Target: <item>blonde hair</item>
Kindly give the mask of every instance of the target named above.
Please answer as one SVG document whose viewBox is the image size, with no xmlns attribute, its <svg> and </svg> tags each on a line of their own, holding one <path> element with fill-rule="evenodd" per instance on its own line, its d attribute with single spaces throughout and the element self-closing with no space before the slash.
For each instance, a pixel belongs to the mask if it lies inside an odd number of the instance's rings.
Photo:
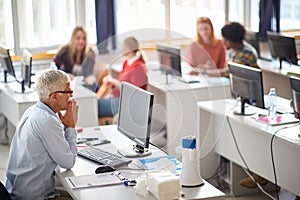
<svg viewBox="0 0 300 200">
<path fill-rule="evenodd" d="M 66 86 L 67 83 L 70 82 L 70 77 L 64 72 L 60 70 L 50 69 L 43 71 L 37 79 L 37 82 L 36 87 L 37 93 L 41 102 L 45 102 L 46 101 L 50 98 L 50 94 L 56 91 L 60 91 L 65 90 Z"/>
<path fill-rule="evenodd" d="M 123 42 L 129 49 L 130 50 L 136 53 L 140 52 L 139 53 L 140 57 L 139 58 L 143 61 L 141 62 L 145 63 L 145 60 L 141 52 L 139 47 L 139 43 L 135 37 L 132 36 L 130 37 L 125 38 Z"/>
<path fill-rule="evenodd" d="M 214 30 L 211 20 L 207 17 L 201 17 L 197 19 L 197 33 L 196 40 L 198 44 L 202 45 L 203 43 L 203 41 L 199 32 L 198 25 L 202 23 L 208 24 L 210 27 L 212 32 L 211 37 L 210 39 L 212 44 L 215 45 L 217 42 L 217 40 L 214 34 Z"/>
<path fill-rule="evenodd" d="M 85 30 L 82 26 L 76 26 L 73 30 L 71 38 L 67 45 L 69 48 L 68 57 L 71 63 L 72 66 L 73 64 L 74 66 L 75 62 L 74 56 L 75 58 L 76 49 L 75 42 L 77 33 L 80 31 L 84 33 L 86 42 L 83 52 L 83 58 L 86 58 L 87 54 L 88 56 L 89 50 L 87 36 L 87 32 Z"/>
</svg>

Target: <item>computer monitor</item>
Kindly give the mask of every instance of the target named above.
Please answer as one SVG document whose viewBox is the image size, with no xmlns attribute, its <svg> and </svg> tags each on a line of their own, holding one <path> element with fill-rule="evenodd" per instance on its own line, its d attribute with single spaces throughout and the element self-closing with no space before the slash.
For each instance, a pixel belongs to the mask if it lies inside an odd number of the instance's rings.
<svg viewBox="0 0 300 200">
<path fill-rule="evenodd" d="M 300 119 L 300 78 L 294 77 L 290 77 L 291 92 L 292 96 L 292 104 L 294 112 L 294 116 L 298 119 Z"/>
<path fill-rule="evenodd" d="M 7 83 L 7 76 L 8 74 L 16 78 L 14 67 L 12 63 L 12 62 L 9 50 L 8 48 L 1 44 L 0 45 L 0 52 L 1 66 L 3 67 L 4 71 L 4 82 Z"/>
<path fill-rule="evenodd" d="M 229 62 L 228 65 L 229 69 L 232 95 L 236 98 L 241 98 L 241 107 L 239 111 L 235 111 L 234 113 L 240 115 L 251 115 L 256 113 L 247 108 L 246 110 L 245 104 L 248 103 L 264 109 L 264 97 L 263 90 L 262 71 L 259 69 L 231 62 Z"/>
<path fill-rule="evenodd" d="M 21 85 L 21 90 L 23 94 L 25 91 L 25 86 L 28 86 L 26 87 L 31 88 L 32 80 L 31 82 L 32 68 L 32 55 L 28 50 L 24 49 L 23 52 L 23 58 L 21 60 L 21 74 L 22 78 Z"/>
<path fill-rule="evenodd" d="M 123 149 L 119 149 L 118 152 L 122 155 L 126 157 L 140 157 L 150 155 L 151 153 L 148 148 L 149 146 L 150 132 L 151 126 L 152 110 L 154 95 L 147 91 L 126 82 L 122 82 L 120 90 L 120 98 L 118 118 L 118 125 L 117 125 L 119 132 L 120 132 L 132 140 L 137 144 L 132 147 Z"/>
<path fill-rule="evenodd" d="M 157 44 L 157 48 L 160 65 L 160 70 L 166 73 L 166 77 L 169 74 L 177 76 L 181 76 L 182 72 L 181 71 L 181 56 L 180 51 L 181 51 L 179 47 L 177 47 L 165 44 Z"/>
<path fill-rule="evenodd" d="M 290 36 L 283 35 L 279 33 L 271 32 L 267 32 L 268 42 L 271 55 L 274 58 L 278 58 L 280 64 L 279 68 L 282 69 L 282 61 L 285 61 L 291 64 L 298 65 L 297 54 L 294 37 Z"/>
</svg>

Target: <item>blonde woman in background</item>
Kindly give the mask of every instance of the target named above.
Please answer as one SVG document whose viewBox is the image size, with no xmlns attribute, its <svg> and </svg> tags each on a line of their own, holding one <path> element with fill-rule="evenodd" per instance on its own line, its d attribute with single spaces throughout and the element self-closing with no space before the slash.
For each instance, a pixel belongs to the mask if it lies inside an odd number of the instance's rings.
<svg viewBox="0 0 300 200">
<path fill-rule="evenodd" d="M 76 26 L 73 30 L 71 38 L 69 42 L 61 48 L 55 57 L 54 61 L 58 69 L 62 70 L 69 74 L 72 80 L 76 76 L 83 76 L 85 85 L 90 86 L 96 87 L 97 81 L 94 74 L 95 54 L 93 50 L 88 46 L 87 34 L 84 28 L 80 26 Z"/>
</svg>

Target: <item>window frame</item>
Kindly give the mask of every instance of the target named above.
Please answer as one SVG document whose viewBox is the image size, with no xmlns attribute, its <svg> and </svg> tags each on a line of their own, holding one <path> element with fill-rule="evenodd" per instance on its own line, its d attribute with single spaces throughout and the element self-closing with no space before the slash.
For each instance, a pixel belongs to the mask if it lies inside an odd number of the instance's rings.
<svg viewBox="0 0 300 200">
<path fill-rule="evenodd" d="M 22 50 L 23 50 L 20 46 L 20 35 L 18 15 L 17 9 L 18 5 L 18 1 L 11 0 L 13 24 L 13 31 L 14 51 L 15 55 L 21 55 Z M 86 11 L 85 0 L 74 0 L 75 6 L 75 22 L 79 25 L 86 26 Z M 243 10 L 244 16 L 242 22 L 247 28 L 251 27 L 251 15 L 253 14 L 251 11 L 251 4 L 249 0 L 243 0 L 244 5 Z M 161 0 L 165 5 L 165 29 L 170 30 L 171 26 L 171 0 Z M 55 49 L 59 48 L 62 44 L 56 44 L 58 45 L 44 46 L 33 48 L 29 48 L 27 49 L 33 53 L 37 53 L 46 52 Z M 170 31 L 166 31 L 165 38 L 159 42 L 171 42 L 180 43 L 182 40 L 184 44 L 187 38 L 173 38 Z M 230 0 L 224 0 L 224 6 L 225 18 L 224 25 L 229 18 L 229 8 Z M 147 45 L 145 46 L 152 46 L 158 40 L 144 40 L 140 42 Z M 298 29 L 294 29 L 288 30 L 282 29 L 281 31 L 292 31 Z M 188 38 L 191 39 L 193 38 Z"/>
</svg>

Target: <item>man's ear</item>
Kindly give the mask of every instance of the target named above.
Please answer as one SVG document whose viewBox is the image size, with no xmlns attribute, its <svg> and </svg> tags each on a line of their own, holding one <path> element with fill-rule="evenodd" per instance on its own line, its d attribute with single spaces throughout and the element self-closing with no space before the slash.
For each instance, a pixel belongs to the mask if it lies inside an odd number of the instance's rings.
<svg viewBox="0 0 300 200">
<path fill-rule="evenodd" d="M 58 94 L 54 93 L 52 95 L 51 93 L 49 100 L 56 100 L 57 99 L 57 95 Z"/>
</svg>

